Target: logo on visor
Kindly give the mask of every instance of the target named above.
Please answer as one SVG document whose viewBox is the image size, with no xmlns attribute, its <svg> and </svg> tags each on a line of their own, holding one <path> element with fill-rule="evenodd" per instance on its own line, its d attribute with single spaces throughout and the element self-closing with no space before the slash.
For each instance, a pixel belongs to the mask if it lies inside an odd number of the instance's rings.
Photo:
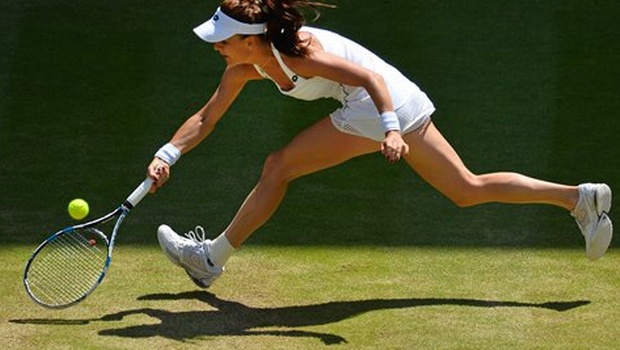
<svg viewBox="0 0 620 350">
<path fill-rule="evenodd" d="M 218 21 L 219 19 L 219 15 L 216 15 L 213 17 L 213 21 Z"/>
</svg>

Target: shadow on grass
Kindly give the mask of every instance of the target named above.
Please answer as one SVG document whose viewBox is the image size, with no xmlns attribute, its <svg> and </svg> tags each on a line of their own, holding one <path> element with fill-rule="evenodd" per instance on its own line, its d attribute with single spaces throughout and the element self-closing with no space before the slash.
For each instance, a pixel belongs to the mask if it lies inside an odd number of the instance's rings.
<svg viewBox="0 0 620 350">
<path fill-rule="evenodd" d="M 538 303 L 468 299 L 432 298 L 375 299 L 352 301 L 337 301 L 318 304 L 268 308 L 253 308 L 237 302 L 223 300 L 208 292 L 194 291 L 175 294 L 155 294 L 142 296 L 137 300 L 199 300 L 215 308 L 217 310 L 205 310 L 174 312 L 161 309 L 145 308 L 135 309 L 107 315 L 97 319 L 70 320 L 62 319 L 33 319 L 11 320 L 12 323 L 51 325 L 83 325 L 95 321 L 113 322 L 122 320 L 125 316 L 136 315 L 146 315 L 158 319 L 160 323 L 101 330 L 99 335 L 135 338 L 145 338 L 158 336 L 181 341 L 190 341 L 195 338 L 207 336 L 257 336 L 262 335 L 317 338 L 327 345 L 343 343 L 347 342 L 345 338 L 335 334 L 313 332 L 295 329 L 300 327 L 324 325 L 338 322 L 370 311 L 444 305 L 489 308 L 501 307 L 538 308 L 561 312 L 589 304 L 591 301 L 558 301 Z M 267 328 L 281 328 L 271 330 Z"/>
</svg>

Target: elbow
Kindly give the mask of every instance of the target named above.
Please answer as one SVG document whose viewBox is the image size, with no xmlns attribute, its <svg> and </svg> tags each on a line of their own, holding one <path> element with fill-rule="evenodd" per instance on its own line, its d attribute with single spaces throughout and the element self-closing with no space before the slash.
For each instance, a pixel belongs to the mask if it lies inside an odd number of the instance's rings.
<svg viewBox="0 0 620 350">
<path fill-rule="evenodd" d="M 367 81 L 367 83 L 364 87 L 369 94 L 372 98 L 376 105 L 378 110 L 382 111 L 389 110 L 393 110 L 392 102 L 390 93 L 386 82 L 382 75 L 375 72 L 370 72 Z"/>
<path fill-rule="evenodd" d="M 383 75 L 380 74 L 376 72 L 372 72 L 371 77 L 376 86 L 382 86 L 386 87 L 387 85 Z"/>
<path fill-rule="evenodd" d="M 211 133 L 215 128 L 217 124 L 217 120 L 215 118 L 211 118 L 206 115 L 202 114 L 198 114 L 197 117 L 197 121 L 202 134 L 207 135 Z"/>
<path fill-rule="evenodd" d="M 207 116 L 200 113 L 196 113 L 182 126 L 180 131 L 177 132 L 178 138 L 182 140 L 181 144 L 186 145 L 190 149 L 194 147 L 208 136 L 212 132 L 216 125 Z"/>
<path fill-rule="evenodd" d="M 367 78 L 367 82 L 365 88 L 371 95 L 374 92 L 380 94 L 384 92 L 388 92 L 387 84 L 384 78 L 381 74 L 374 72 L 369 72 L 369 76 Z"/>
</svg>

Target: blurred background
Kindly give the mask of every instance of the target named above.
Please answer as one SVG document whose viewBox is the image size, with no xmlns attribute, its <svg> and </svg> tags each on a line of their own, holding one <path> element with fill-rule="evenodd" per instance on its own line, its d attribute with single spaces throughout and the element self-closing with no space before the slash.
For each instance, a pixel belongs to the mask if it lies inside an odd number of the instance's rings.
<svg viewBox="0 0 620 350">
<path fill-rule="evenodd" d="M 73 223 L 65 210 L 69 200 L 78 197 L 90 202 L 92 219 L 113 209 L 139 184 L 155 151 L 168 140 L 185 119 L 203 106 L 217 85 L 224 64 L 212 47 L 195 37 L 191 29 L 209 18 L 219 1 L 191 0 L 160 2 L 117 0 L 93 2 L 22 0 L 2 0 L 0 12 L 0 244 L 36 244 L 53 231 Z M 370 1 L 337 0 L 338 9 L 325 9 L 315 25 L 331 29 L 360 42 L 403 71 L 429 95 L 438 109 L 433 120 L 475 173 L 508 170 L 567 184 L 604 181 L 616 189 L 620 182 L 620 102 L 617 85 L 620 80 L 620 2 L 600 0 L 534 1 L 482 0 Z M 376 153 L 295 181 L 277 214 L 246 243 L 256 245 L 366 245 L 532 247 L 560 247 L 582 249 L 583 239 L 569 214 L 555 207 L 493 204 L 460 210 L 420 179 L 404 163 L 389 165 Z M 303 102 L 281 96 L 270 81 L 250 83 L 218 126 L 215 133 L 173 167 L 173 179 L 158 193 L 145 199 L 125 223 L 118 244 L 156 244 L 155 231 L 159 223 L 168 223 L 183 233 L 200 223 L 213 236 L 223 230 L 258 178 L 266 155 L 286 144 L 297 133 L 338 106 L 333 101 Z"/>
</svg>

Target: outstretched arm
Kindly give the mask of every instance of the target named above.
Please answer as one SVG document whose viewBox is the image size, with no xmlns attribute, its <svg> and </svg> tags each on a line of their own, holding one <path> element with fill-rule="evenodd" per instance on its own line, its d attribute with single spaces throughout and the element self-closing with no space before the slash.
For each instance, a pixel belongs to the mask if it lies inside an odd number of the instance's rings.
<svg viewBox="0 0 620 350">
<path fill-rule="evenodd" d="M 204 107 L 187 119 L 175 133 L 169 143 L 160 149 L 148 167 L 146 174 L 154 180 L 152 192 L 163 186 L 170 174 L 170 166 L 183 154 L 187 153 L 205 139 L 214 129 L 217 123 L 237 97 L 247 81 L 257 78 L 258 74 L 251 65 L 228 66 L 223 74 L 219 86 Z"/>
</svg>

